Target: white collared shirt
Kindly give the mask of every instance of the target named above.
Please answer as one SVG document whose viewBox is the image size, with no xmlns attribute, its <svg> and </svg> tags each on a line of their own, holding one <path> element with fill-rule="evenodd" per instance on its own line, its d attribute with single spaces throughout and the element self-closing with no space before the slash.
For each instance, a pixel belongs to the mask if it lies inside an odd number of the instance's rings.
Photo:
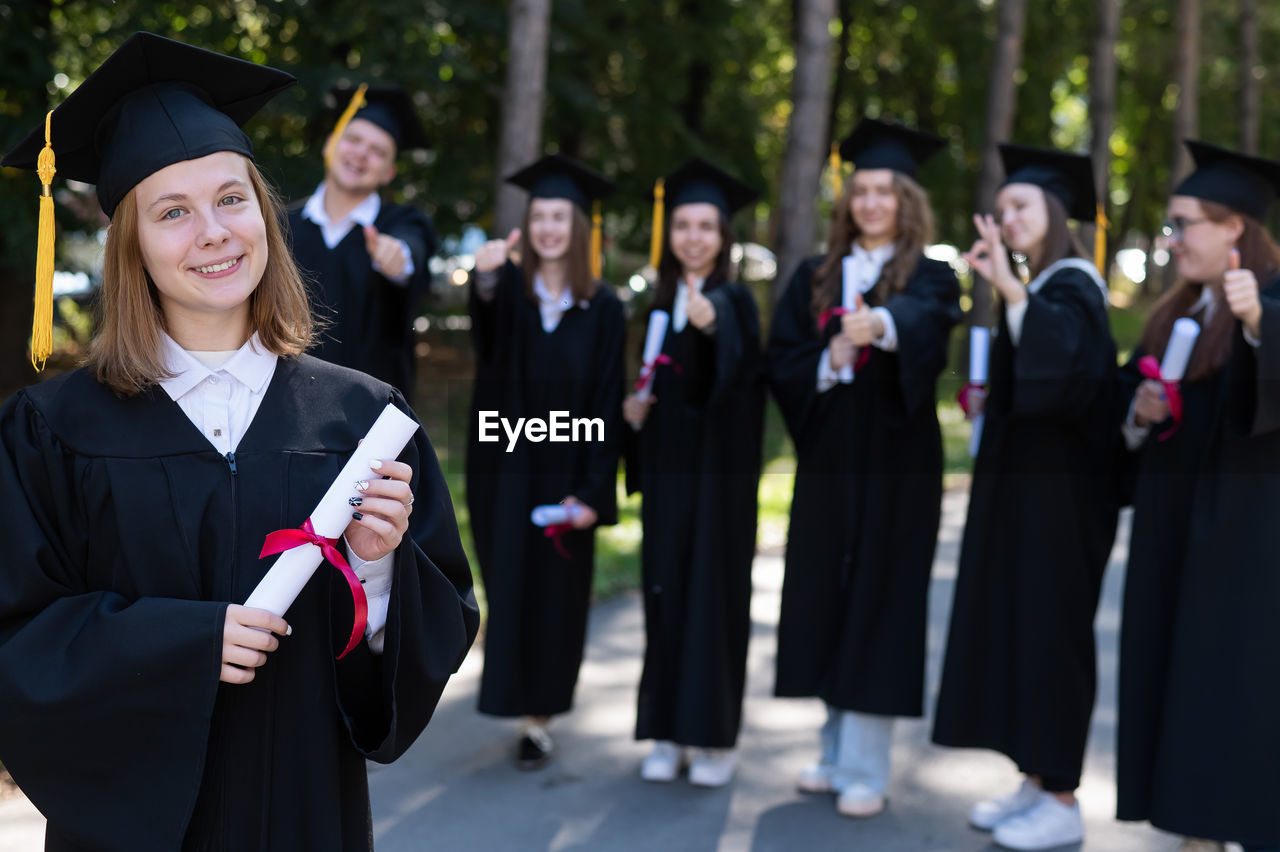
<svg viewBox="0 0 1280 852">
<path fill-rule="evenodd" d="M 544 331 L 549 333 L 555 330 L 566 312 L 574 306 L 571 289 L 566 284 L 558 296 L 553 296 L 542 277 L 539 273 L 534 279 L 533 290 L 538 299 L 541 321 Z M 587 303 L 583 302 L 580 306 L 585 308 Z"/>
<path fill-rule="evenodd" d="M 185 350 L 167 334 L 162 333 L 162 353 L 166 368 L 174 376 L 160 381 L 160 386 L 222 455 L 234 453 L 260 407 L 278 362 L 278 357 L 264 348 L 256 332 L 238 351 L 194 352 Z M 370 563 L 361 559 L 343 542 L 351 566 L 363 583 L 369 607 L 366 633 L 372 649 L 378 654 L 382 651 L 394 566 L 394 553 Z"/>
<path fill-rule="evenodd" d="M 325 208 L 325 185 L 323 181 L 313 195 L 309 197 L 302 210 L 302 216 L 320 227 L 323 241 L 330 250 L 336 248 L 352 229 L 358 226 L 362 228 L 374 225 L 381 208 L 381 200 L 378 192 L 372 192 L 340 220 L 331 220 Z M 415 268 L 408 245 L 404 241 L 398 240 L 407 263 L 399 276 L 391 276 L 373 264 L 384 277 L 396 284 L 405 284 L 413 274 Z"/>
</svg>

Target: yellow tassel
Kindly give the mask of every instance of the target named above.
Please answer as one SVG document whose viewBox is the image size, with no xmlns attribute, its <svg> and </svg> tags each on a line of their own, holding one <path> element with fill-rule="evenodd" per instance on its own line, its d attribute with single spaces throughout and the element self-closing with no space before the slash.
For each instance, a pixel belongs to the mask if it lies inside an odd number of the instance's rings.
<svg viewBox="0 0 1280 852">
<path fill-rule="evenodd" d="M 662 252 L 663 240 L 665 183 L 664 179 L 660 178 L 655 182 L 654 193 L 654 201 L 650 255 L 650 265 L 656 271 L 658 270 Z"/>
<path fill-rule="evenodd" d="M 42 184 L 39 208 L 35 291 L 31 349 L 32 364 L 38 372 L 43 369 L 53 347 L 52 317 L 53 313 L 52 285 L 54 269 L 55 235 L 54 203 L 51 191 L 51 183 L 56 172 L 54 151 L 51 145 L 51 122 L 52 110 L 46 114 L 45 145 L 38 156 L 37 172 Z"/>
<path fill-rule="evenodd" d="M 593 202 L 591 236 L 590 245 L 591 272 L 593 279 L 600 279 L 602 272 L 602 220 L 601 203 L 598 199 Z"/>
<path fill-rule="evenodd" d="M 357 89 L 346 108 L 340 116 L 325 144 L 324 151 L 324 159 L 326 166 L 330 164 L 337 141 L 342 135 L 350 121 L 360 109 L 364 107 L 367 102 L 365 96 L 368 86 L 367 84 L 361 84 Z"/>
<path fill-rule="evenodd" d="M 1106 243 L 1108 222 L 1103 204 L 1098 202 L 1096 209 L 1095 226 L 1095 265 L 1105 280 L 1106 274 L 1105 266 L 1106 260 Z"/>
<path fill-rule="evenodd" d="M 829 162 L 833 195 L 833 201 L 838 202 L 842 194 L 843 188 L 843 182 L 841 172 L 842 161 L 839 153 L 839 149 L 837 143 L 833 142 L 830 149 Z"/>
</svg>

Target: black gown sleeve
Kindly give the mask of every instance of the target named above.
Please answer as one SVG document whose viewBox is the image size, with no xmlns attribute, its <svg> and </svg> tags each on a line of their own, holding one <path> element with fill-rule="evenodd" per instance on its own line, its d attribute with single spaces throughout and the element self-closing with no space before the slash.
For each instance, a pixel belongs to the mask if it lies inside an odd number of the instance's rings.
<svg viewBox="0 0 1280 852">
<path fill-rule="evenodd" d="M 766 354 L 766 369 L 768 381 L 781 410 L 792 438 L 797 443 L 801 442 L 818 395 L 817 387 L 818 365 L 830 334 L 819 335 L 810 310 L 811 280 L 819 260 L 811 259 L 798 267 L 774 312 Z"/>
<path fill-rule="evenodd" d="M 949 265 L 922 257 L 907 289 L 892 296 L 885 306 L 893 317 L 897 332 L 900 385 L 907 413 L 915 412 L 921 405 L 934 405 L 937 377 L 947 365 L 951 330 L 961 317 L 958 280 Z"/>
<path fill-rule="evenodd" d="M 177 849 L 200 784 L 220 670 L 225 603 L 146 597 L 133 600 L 90 584 L 90 567 L 101 557 L 89 549 L 76 454 L 62 445 L 34 403 L 21 391 L 0 411 L 0 487 L 9 503 L 0 515 L 0 538 L 5 544 L 0 597 L 0 759 L 29 798 L 72 841 L 97 849 L 105 837 L 136 837 L 138 825 L 148 825 L 148 835 Z M 103 788 L 127 793 L 129 807 L 120 807 L 120 796 L 105 795 Z M 93 836 L 69 836 L 80 828 L 91 831 Z"/>
<path fill-rule="evenodd" d="M 523 273 L 509 260 L 497 270 L 499 276 L 492 298 L 488 300 L 480 299 L 473 279 L 469 296 L 469 310 L 472 322 L 471 335 L 475 356 L 479 366 L 489 368 L 502 363 L 507 351 L 506 343 L 512 340 L 514 318 L 519 299 L 523 298 Z"/>
<path fill-rule="evenodd" d="M 1280 430 L 1280 278 L 1276 278 L 1263 288 L 1260 294 L 1262 313 L 1260 324 L 1260 346 L 1253 347 L 1243 340 L 1242 333 L 1238 332 L 1235 347 L 1245 349 L 1244 359 L 1250 366 L 1253 380 L 1250 389 L 1253 393 L 1252 417 L 1249 426 L 1249 435 L 1255 437 Z"/>
<path fill-rule="evenodd" d="M 1038 292 L 1028 295 L 1028 305 L 1014 357 L 1014 382 L 1011 416 L 1026 418 L 1077 416 L 1086 410 L 1096 395 L 1106 387 L 1109 330 L 1106 318 L 1106 307 L 1098 287 L 1085 272 L 1065 269 L 1053 274 Z"/>
<path fill-rule="evenodd" d="M 754 299 L 746 288 L 737 283 L 729 283 L 706 294 L 716 310 L 715 332 L 707 338 L 713 357 L 713 372 L 709 370 L 705 406 L 713 408 L 724 403 L 737 394 L 745 391 L 744 384 L 752 380 L 758 369 L 759 347 L 759 321 Z"/>
<path fill-rule="evenodd" d="M 595 353 L 597 365 L 590 388 L 587 417 L 603 419 L 605 441 L 592 442 L 587 445 L 586 460 L 580 481 L 573 488 L 573 495 L 597 512 L 597 525 L 617 524 L 617 476 L 619 456 L 622 450 L 622 429 L 630 429 L 622 419 L 621 406 L 624 392 L 623 359 L 626 335 L 625 320 L 621 304 L 612 294 L 600 293 L 595 299 L 590 309 L 599 311 L 598 347 Z M 600 288 L 611 287 L 608 283 L 600 282 Z M 584 416 L 575 412 L 573 416 Z"/>
</svg>

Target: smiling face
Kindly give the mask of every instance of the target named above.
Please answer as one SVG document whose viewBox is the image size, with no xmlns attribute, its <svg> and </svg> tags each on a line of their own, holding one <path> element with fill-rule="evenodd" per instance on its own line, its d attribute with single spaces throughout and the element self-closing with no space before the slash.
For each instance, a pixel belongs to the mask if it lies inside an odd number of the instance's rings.
<svg viewBox="0 0 1280 852">
<path fill-rule="evenodd" d="M 528 219 L 530 244 L 542 262 L 555 262 L 565 258 L 571 245 L 574 210 L 573 203 L 567 199 L 549 198 L 531 199 Z"/>
<path fill-rule="evenodd" d="M 354 118 L 347 125 L 334 147 L 332 158 L 327 167 L 327 178 L 340 189 L 354 195 L 366 195 L 376 191 L 391 181 L 395 174 L 396 143 L 391 134 L 372 122 L 361 118 Z"/>
<path fill-rule="evenodd" d="M 1176 262 L 1179 276 L 1188 281 L 1200 283 L 1213 283 L 1222 277 L 1229 265 L 1231 251 L 1243 232 L 1243 222 L 1239 216 L 1228 216 L 1222 221 L 1214 221 L 1208 217 L 1199 199 L 1188 196 L 1173 196 L 1169 202 L 1166 218 L 1174 227 L 1168 246 Z"/>
<path fill-rule="evenodd" d="M 899 209 L 899 200 L 893 185 L 893 171 L 889 169 L 867 169 L 855 171 L 853 177 L 852 192 L 850 198 L 850 212 L 859 233 L 858 239 L 865 247 L 872 248 L 892 241 L 897 238 L 899 231 L 898 217 Z"/>
<path fill-rule="evenodd" d="M 239 346 L 247 336 L 249 321 L 249 298 L 260 282 L 268 259 L 266 225 L 249 176 L 248 161 L 237 153 L 221 152 L 164 167 L 139 183 L 136 188 L 138 239 L 144 266 L 157 290 L 169 332 L 181 343 L 219 339 Z"/>
<path fill-rule="evenodd" d="M 721 214 L 719 208 L 712 203 L 699 202 L 679 205 L 673 210 L 670 231 L 670 249 L 686 274 L 704 278 L 713 270 L 723 245 L 721 230 Z"/>
<path fill-rule="evenodd" d="M 1007 248 L 1032 258 L 1039 256 L 1039 249 L 1048 236 L 1049 214 L 1044 192 L 1039 186 L 1026 183 L 1012 183 L 1002 187 L 996 198 L 997 217 L 1001 228 L 1001 236 Z"/>
</svg>

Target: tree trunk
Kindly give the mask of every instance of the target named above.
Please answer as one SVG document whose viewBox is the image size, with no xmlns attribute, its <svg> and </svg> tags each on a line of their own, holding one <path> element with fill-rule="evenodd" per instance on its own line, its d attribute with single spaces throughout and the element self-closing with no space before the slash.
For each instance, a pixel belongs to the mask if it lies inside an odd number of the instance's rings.
<svg viewBox="0 0 1280 852">
<path fill-rule="evenodd" d="M 1091 96 L 1090 109 L 1092 132 L 1091 151 L 1097 197 L 1105 209 L 1109 193 L 1109 179 L 1111 160 L 1110 139 L 1114 127 L 1115 116 L 1117 67 L 1115 49 L 1119 29 L 1120 0 L 1099 0 L 1098 28 L 1090 77 Z M 1114 255 L 1109 244 L 1104 266 L 1110 270 L 1110 258 Z M 1112 228 L 1111 233 L 1118 233 Z"/>
<path fill-rule="evenodd" d="M 1174 118 L 1174 143 L 1175 153 L 1174 166 L 1171 172 L 1171 189 L 1191 172 L 1192 161 L 1183 143 L 1184 139 L 1195 138 L 1198 133 L 1198 93 L 1200 0 L 1179 0 L 1176 21 L 1174 68 L 1174 79 L 1178 89 L 1178 98 Z"/>
<path fill-rule="evenodd" d="M 503 237 L 522 222 L 526 197 L 524 191 L 505 182 L 507 176 L 536 159 L 541 150 L 542 126 L 544 113 L 551 0 L 510 0 L 508 11 L 508 63 L 502 103 L 502 124 L 497 157 L 494 236 Z"/>
<path fill-rule="evenodd" d="M 1260 89 L 1260 74 L 1261 70 L 1258 35 L 1258 0 L 1240 0 L 1239 30 L 1240 34 L 1240 64 L 1241 82 L 1239 116 L 1241 150 L 1245 153 L 1257 156 L 1259 143 Z"/>
<path fill-rule="evenodd" d="M 816 203 L 818 184 L 828 148 L 828 99 L 832 80 L 833 46 L 828 24 L 836 15 L 836 0 L 798 0 L 794 24 L 796 60 L 792 88 L 793 107 L 782 169 L 777 218 L 777 275 L 773 290 L 773 301 L 777 302 L 798 265 L 813 250 L 816 230 Z"/>
<path fill-rule="evenodd" d="M 977 192 L 977 211 L 993 212 L 1002 169 L 997 145 L 1010 137 L 1016 102 L 1015 75 L 1021 63 L 1027 11 L 1026 0 L 1000 0 L 998 8 L 998 26 L 996 46 L 990 71 L 982 156 Z M 991 325 L 992 296 L 990 285 L 975 274 L 970 322 L 974 325 Z"/>
<path fill-rule="evenodd" d="M 837 131 L 837 120 L 840 107 L 848 96 L 852 74 L 845 65 L 851 54 L 851 30 L 853 19 L 853 0 L 838 0 L 839 14 L 841 25 L 841 36 L 835 58 L 834 73 L 828 118 L 828 138 L 834 138 Z"/>
</svg>

